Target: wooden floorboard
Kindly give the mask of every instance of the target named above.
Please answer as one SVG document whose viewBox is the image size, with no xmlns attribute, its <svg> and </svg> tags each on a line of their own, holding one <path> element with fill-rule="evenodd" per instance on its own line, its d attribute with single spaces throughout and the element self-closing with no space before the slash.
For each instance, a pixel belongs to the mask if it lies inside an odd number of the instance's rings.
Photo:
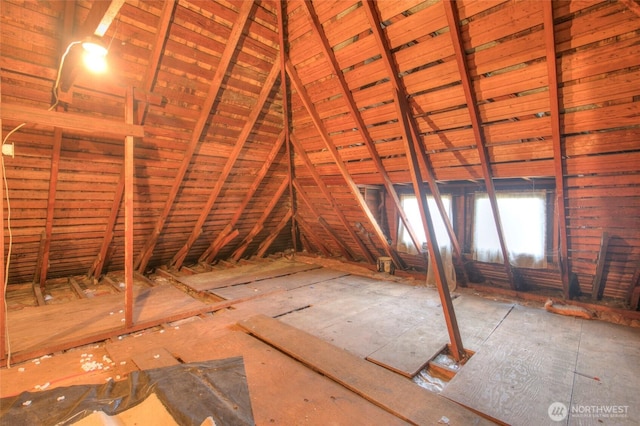
<svg viewBox="0 0 640 426">
<path fill-rule="evenodd" d="M 547 411 L 550 404 L 557 401 L 568 403 L 571 397 L 576 359 L 579 345 L 581 320 L 570 317 L 557 316 L 540 309 L 527 308 L 516 305 L 498 327 L 444 389 L 442 395 L 465 406 L 487 414 L 508 424 L 529 425 L 540 425 L 542 420 L 548 419 Z"/>
<path fill-rule="evenodd" d="M 277 291 L 286 291 L 305 286 L 327 281 L 347 275 L 345 272 L 322 268 L 303 271 L 287 275 L 264 279 L 243 284 L 238 284 L 231 286 L 209 291 L 212 293 L 227 300 L 240 299 L 246 298 L 258 294 L 266 294 Z M 289 267 L 288 271 L 292 271 Z"/>
<path fill-rule="evenodd" d="M 312 368 L 395 415 L 413 424 L 419 425 L 436 424 L 445 417 L 453 424 L 463 424 L 468 425 L 489 423 L 488 421 L 457 405 L 425 390 L 403 377 L 366 361 L 305 332 L 263 315 L 259 315 L 240 322 L 239 325 L 257 337 Z"/>
</svg>

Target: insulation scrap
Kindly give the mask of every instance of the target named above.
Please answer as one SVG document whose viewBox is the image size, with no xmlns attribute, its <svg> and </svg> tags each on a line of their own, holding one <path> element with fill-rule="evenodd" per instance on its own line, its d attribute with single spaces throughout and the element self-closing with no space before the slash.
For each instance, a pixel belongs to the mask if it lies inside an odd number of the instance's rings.
<svg viewBox="0 0 640 426">
<path fill-rule="evenodd" d="M 60 402 L 64 400 L 65 398 L 65 396 L 59 396 L 57 399 L 58 402 Z"/>
<path fill-rule="evenodd" d="M 30 400 L 26 400 L 28 401 L 25 401 L 21 404 L 24 406 L 28 406 L 33 402 Z"/>
</svg>

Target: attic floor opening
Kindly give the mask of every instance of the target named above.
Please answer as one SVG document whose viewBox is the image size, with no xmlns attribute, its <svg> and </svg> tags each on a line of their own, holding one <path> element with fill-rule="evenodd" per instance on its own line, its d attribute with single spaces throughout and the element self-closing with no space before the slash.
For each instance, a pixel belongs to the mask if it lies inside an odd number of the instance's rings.
<svg viewBox="0 0 640 426">
<path fill-rule="evenodd" d="M 192 273 L 160 270 L 146 279 L 136 275 L 134 317 L 144 328 L 124 331 L 121 324 L 123 299 L 118 291 L 121 275 L 109 274 L 109 282 L 86 299 L 70 299 L 39 307 L 27 307 L 9 312 L 10 337 L 15 362 L 10 369 L 1 369 L 0 393 L 13 404 L 21 403 L 43 386 L 63 394 L 65 386 L 123 380 L 134 371 L 177 364 L 242 356 L 247 373 L 248 389 L 256 424 L 275 421 L 287 425 L 304 415 L 317 421 L 342 423 L 357 417 L 378 424 L 429 423 L 445 417 L 466 422 L 494 420 L 506 423 L 537 424 L 546 421 L 548 405 L 558 401 L 566 405 L 609 404 L 637 407 L 632 385 L 615 379 L 620 373 L 632 377 L 640 372 L 640 329 L 598 321 L 558 315 L 545 310 L 540 301 L 519 301 L 504 297 L 484 297 L 476 290 L 458 288 L 452 296 L 466 348 L 473 354 L 437 395 L 411 382 L 426 367 L 444 363 L 437 358 L 447 347 L 448 339 L 437 291 L 415 280 L 373 271 L 353 264 L 300 255 L 294 260 L 277 257 L 209 267 L 190 267 Z M 80 359 L 89 355 L 101 360 L 104 355 L 111 362 L 91 371 L 82 371 Z M 416 403 L 400 406 L 384 398 L 385 391 Z M 613 368 L 602 351 L 615 353 L 620 362 Z M 66 298 L 60 282 L 52 300 Z M 77 282 L 81 290 L 89 283 Z M 580 422 L 578 416 L 568 424 Z"/>
</svg>

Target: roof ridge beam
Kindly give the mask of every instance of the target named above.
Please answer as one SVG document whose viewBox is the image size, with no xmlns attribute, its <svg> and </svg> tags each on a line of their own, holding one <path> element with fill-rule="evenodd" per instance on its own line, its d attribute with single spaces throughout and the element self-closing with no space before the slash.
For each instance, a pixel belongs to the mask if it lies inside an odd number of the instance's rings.
<svg viewBox="0 0 640 426">
<path fill-rule="evenodd" d="M 150 259 L 178 193 L 196 148 L 203 134 L 209 115 L 221 88 L 224 77 L 236 50 L 254 4 L 254 1 L 243 1 L 241 5 L 237 20 L 232 30 L 211 83 L 210 88 L 199 116 L 194 127 L 191 138 L 184 154 L 183 159 L 162 211 L 151 234 L 145 243 L 134 265 L 138 272 L 143 273 Z"/>
</svg>

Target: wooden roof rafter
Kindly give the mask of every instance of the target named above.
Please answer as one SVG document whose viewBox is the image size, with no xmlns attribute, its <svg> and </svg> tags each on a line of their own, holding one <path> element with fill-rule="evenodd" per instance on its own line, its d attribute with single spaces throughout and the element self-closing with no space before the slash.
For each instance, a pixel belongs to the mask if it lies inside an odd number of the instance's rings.
<svg viewBox="0 0 640 426">
<path fill-rule="evenodd" d="M 401 86 L 388 43 L 383 32 L 381 22 L 372 2 L 364 1 L 363 5 L 379 49 L 382 55 L 382 59 L 390 77 L 394 91 L 393 95 L 401 131 L 412 182 L 419 208 L 431 259 L 435 267 L 434 272 L 436 284 L 441 301 L 446 324 L 450 339 L 452 355 L 457 361 L 466 357 L 451 297 L 440 251 L 437 241 L 432 218 L 427 203 L 427 195 L 425 190 L 416 152 L 415 138 L 410 128 L 410 110 L 404 93 L 400 93 Z"/>
<path fill-rule="evenodd" d="M 356 106 L 355 101 L 346 81 L 345 77 L 338 63 L 334 52 L 329 43 L 323 28 L 319 21 L 318 17 L 314 10 L 310 0 L 303 0 L 303 4 L 311 23 L 311 28 L 314 35 L 322 49 L 323 54 L 330 64 L 330 71 L 337 76 L 342 96 L 351 116 L 356 123 L 356 127 L 370 155 L 376 170 L 380 175 L 384 181 L 384 185 L 393 202 L 398 215 L 409 234 L 418 252 L 422 252 L 421 242 L 410 223 L 403 209 L 398 195 L 377 151 L 360 112 Z"/>
<path fill-rule="evenodd" d="M 351 252 L 348 247 L 348 246 L 342 239 L 330 226 L 313 205 L 306 192 L 298 182 L 294 179 L 294 186 L 299 198 L 300 198 L 318 220 L 318 222 L 322 227 L 332 238 L 336 243 L 344 257 L 351 260 L 355 260 L 355 256 Z"/>
<path fill-rule="evenodd" d="M 285 139 L 285 134 L 283 130 L 276 142 L 273 146 L 261 168 L 258 172 L 248 191 L 229 222 L 225 227 L 211 243 L 210 245 L 200 257 L 198 262 L 212 262 L 219 252 L 230 240 L 227 240 L 227 237 L 234 232 L 234 228 L 260 185 L 281 149 Z"/>
<path fill-rule="evenodd" d="M 640 17 L 640 4 L 639 4 L 634 0 L 618 0 L 627 7 L 630 11 L 634 13 L 639 17 Z"/>
<path fill-rule="evenodd" d="M 260 244 L 256 252 L 256 256 L 260 258 L 264 256 L 266 252 L 288 222 L 290 220 L 294 218 L 293 209 L 294 208 L 290 207 L 285 215 L 281 219 L 274 229 Z"/>
<path fill-rule="evenodd" d="M 287 176 L 282 182 L 265 208 L 261 216 L 256 222 L 248 234 L 240 244 L 234 251 L 231 257 L 236 261 L 240 259 L 251 243 L 255 238 L 263 229 L 266 221 L 282 196 L 289 186 L 289 177 Z"/>
<path fill-rule="evenodd" d="M 302 146 L 292 134 L 291 141 L 296 152 L 311 174 L 316 184 L 328 202 L 340 221 L 351 237 L 355 241 L 364 257 L 372 264 L 376 261 L 348 221 L 342 210 L 339 209 L 337 202 L 313 165 L 310 159 Z"/>
<path fill-rule="evenodd" d="M 322 240 L 320 240 L 311 227 L 303 218 L 299 216 L 296 221 L 296 224 L 303 230 L 300 234 L 303 245 L 306 242 L 315 246 L 316 249 L 322 252 L 324 256 L 328 257 L 332 256 L 331 252 L 326 248 Z"/>
<path fill-rule="evenodd" d="M 553 143 L 554 165 L 556 188 L 556 204 L 558 220 L 559 242 L 559 261 L 564 297 L 568 300 L 571 296 L 571 267 L 568 250 L 566 209 L 565 200 L 565 184 L 563 164 L 562 137 L 560 126 L 560 114 L 556 54 L 553 15 L 553 4 L 549 2 L 543 2 L 543 13 L 544 33 L 546 48 L 546 58 L 548 73 L 548 79 L 551 119 L 551 128 Z"/>
<path fill-rule="evenodd" d="M 149 59 L 142 82 L 143 90 L 148 93 L 152 92 L 155 85 L 161 58 L 164 51 L 165 45 L 168 38 L 168 33 L 175 10 L 176 0 L 165 0 L 160 17 L 159 23 L 149 57 Z M 137 122 L 144 125 L 149 103 L 145 103 L 143 107 L 138 109 L 137 114 Z"/>
<path fill-rule="evenodd" d="M 332 158 L 355 199 L 369 222 L 373 228 L 376 237 L 379 241 L 387 255 L 392 258 L 395 265 L 402 270 L 403 264 L 401 259 L 390 244 L 376 220 L 346 167 L 329 136 L 327 131 L 321 119 L 309 97 L 291 62 L 287 61 L 286 69 L 288 74 L 291 79 L 293 86 L 310 116 L 312 121 Z M 369 262 L 376 263 L 372 258 Z"/>
<path fill-rule="evenodd" d="M 480 159 L 483 176 L 494 219 L 504 261 L 504 267 L 512 290 L 517 290 L 518 286 L 510 262 L 499 212 L 490 164 L 490 160 L 481 126 L 481 120 L 476 98 L 463 45 L 459 22 L 458 14 L 455 3 L 450 0 L 444 0 L 443 3 L 452 41 L 459 72 L 471 121 L 471 126 L 473 131 L 477 149 Z"/>
<path fill-rule="evenodd" d="M 254 1 L 244 1 L 241 5 L 236 22 L 232 30 L 213 78 L 205 101 L 193 130 L 191 138 L 186 149 L 178 172 L 174 180 L 163 209 L 151 234 L 147 239 L 135 263 L 136 271 L 143 273 L 146 268 L 175 200 L 196 148 L 205 129 L 208 118 L 221 88 L 224 77 L 239 43 L 250 13 L 254 5 Z"/>
<path fill-rule="evenodd" d="M 277 58 L 263 86 L 257 101 L 245 123 L 219 177 L 202 210 L 196 222 L 192 231 L 184 245 L 172 259 L 171 265 L 179 270 L 191 247 L 200 235 L 205 222 L 218 198 L 224 185 L 249 137 L 249 136 L 259 117 L 267 101 L 279 75 L 280 69 L 280 62 Z"/>
</svg>

